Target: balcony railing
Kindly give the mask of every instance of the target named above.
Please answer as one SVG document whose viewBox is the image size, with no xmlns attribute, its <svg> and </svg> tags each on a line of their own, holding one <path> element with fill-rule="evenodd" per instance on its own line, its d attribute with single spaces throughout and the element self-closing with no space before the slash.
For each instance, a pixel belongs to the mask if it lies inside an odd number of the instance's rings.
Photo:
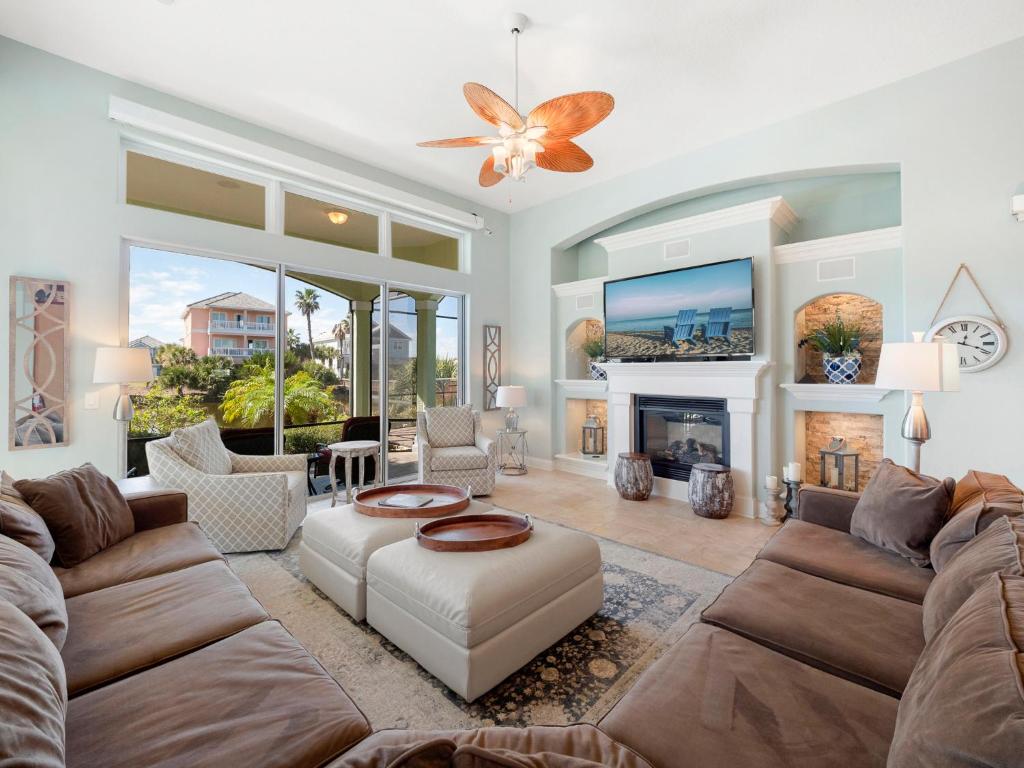
<svg viewBox="0 0 1024 768">
<path fill-rule="evenodd" d="M 208 324 L 208 332 L 247 333 L 272 335 L 275 331 L 275 327 L 273 323 L 238 321 L 230 320 L 232 321 L 210 321 Z"/>
<path fill-rule="evenodd" d="M 210 355 L 221 356 L 227 357 L 233 359 L 246 359 L 259 352 L 269 352 L 269 349 L 246 348 L 238 347 L 212 347 L 208 350 Z"/>
</svg>

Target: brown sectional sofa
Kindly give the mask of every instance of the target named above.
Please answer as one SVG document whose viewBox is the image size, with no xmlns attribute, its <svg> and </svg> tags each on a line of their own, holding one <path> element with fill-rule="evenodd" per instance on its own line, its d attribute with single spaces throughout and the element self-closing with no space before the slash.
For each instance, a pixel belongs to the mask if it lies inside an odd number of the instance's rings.
<svg viewBox="0 0 1024 768">
<path fill-rule="evenodd" d="M 922 689 L 921 677 L 943 686 L 941 661 L 925 652 L 921 605 L 936 574 L 847 533 L 857 496 L 842 492 L 806 487 L 800 495 L 800 520 L 789 520 L 684 636 L 653 664 L 597 726 L 488 728 L 466 731 L 371 731 L 368 722 L 341 688 L 278 622 L 273 621 L 193 524 L 185 523 L 187 499 L 173 491 L 128 497 L 138 533 L 71 569 L 54 569 L 65 591 L 68 631 L 62 654 L 67 673 L 66 749 L 69 766 L 237 765 L 348 768 L 401 765 L 407 768 L 506 766 L 665 768 L 708 766 L 886 766 L 898 721 L 916 716 L 900 703 L 906 690 L 918 711 L 935 705 Z M 960 622 L 989 623 L 987 641 L 1009 650 L 1024 671 L 1020 647 L 1024 640 L 1024 579 L 1010 575 L 984 589 L 1002 591 L 1004 608 L 993 598 Z M 972 717 L 985 706 L 987 688 L 974 675 L 971 680 L 972 706 L 960 719 L 963 733 L 974 734 Z M 1024 494 L 1007 492 L 995 505 L 1006 515 L 1024 514 Z M 954 750 L 927 764 L 1014 764 L 1012 760 L 967 762 Z M 1019 727 L 997 747 L 1012 755 L 1021 736 Z M 946 644 L 966 643 L 947 632 L 938 635 Z M 0 682 L 3 686 L 3 632 L 0 626 Z M 1002 685 L 1012 701 L 1016 689 Z M 901 749 L 915 748 L 905 737 Z"/>
</svg>

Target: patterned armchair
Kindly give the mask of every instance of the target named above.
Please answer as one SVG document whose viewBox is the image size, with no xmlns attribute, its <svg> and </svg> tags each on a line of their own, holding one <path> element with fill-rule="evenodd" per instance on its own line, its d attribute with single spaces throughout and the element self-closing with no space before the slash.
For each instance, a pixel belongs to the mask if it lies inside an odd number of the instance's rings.
<svg viewBox="0 0 1024 768">
<path fill-rule="evenodd" d="M 182 490 L 188 494 L 189 519 L 197 522 L 221 553 L 284 549 L 306 515 L 306 455 L 254 456 L 236 454 L 223 447 L 215 421 L 210 420 L 202 424 L 174 431 L 171 436 L 147 443 L 146 450 L 151 476 L 158 485 Z"/>
<path fill-rule="evenodd" d="M 429 408 L 417 415 L 417 437 L 419 467 L 421 482 L 453 485 L 461 487 L 470 486 L 473 496 L 489 495 L 494 489 L 497 459 L 494 441 L 482 435 L 480 414 L 467 406 Z"/>
</svg>

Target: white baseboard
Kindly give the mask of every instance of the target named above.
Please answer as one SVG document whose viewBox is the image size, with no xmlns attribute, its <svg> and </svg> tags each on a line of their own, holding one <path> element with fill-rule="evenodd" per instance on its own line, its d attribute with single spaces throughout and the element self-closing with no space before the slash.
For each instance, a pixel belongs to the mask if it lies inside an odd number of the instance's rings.
<svg viewBox="0 0 1024 768">
<path fill-rule="evenodd" d="M 554 464 L 552 460 L 539 457 L 528 456 L 526 460 L 527 467 L 551 471 L 554 469 Z"/>
</svg>

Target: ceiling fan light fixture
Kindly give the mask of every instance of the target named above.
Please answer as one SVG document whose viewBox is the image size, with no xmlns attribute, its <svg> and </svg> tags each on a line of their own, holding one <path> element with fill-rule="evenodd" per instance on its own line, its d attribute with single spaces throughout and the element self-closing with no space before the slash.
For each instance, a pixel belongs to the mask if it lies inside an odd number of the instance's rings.
<svg viewBox="0 0 1024 768">
<path fill-rule="evenodd" d="M 349 220 L 349 215 L 343 211 L 333 210 L 326 214 L 331 223 L 337 225 L 345 224 Z"/>
</svg>

